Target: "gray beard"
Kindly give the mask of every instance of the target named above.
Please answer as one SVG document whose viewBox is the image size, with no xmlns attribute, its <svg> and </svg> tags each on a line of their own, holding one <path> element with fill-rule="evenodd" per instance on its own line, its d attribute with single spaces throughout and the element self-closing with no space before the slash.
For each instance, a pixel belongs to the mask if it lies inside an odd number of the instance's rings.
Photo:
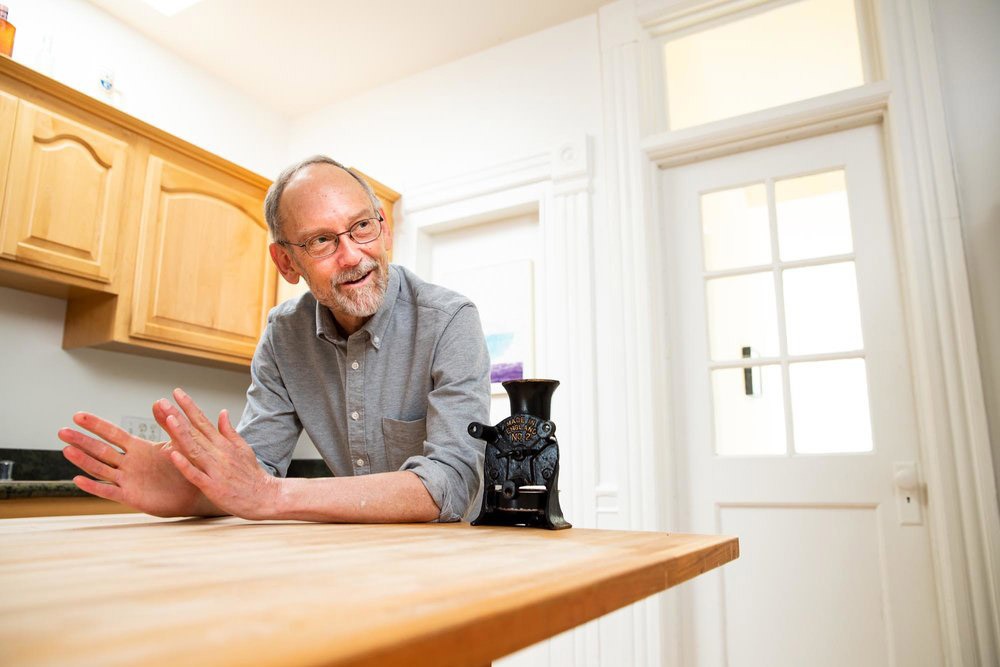
<svg viewBox="0 0 1000 667">
<path fill-rule="evenodd" d="M 364 318 L 374 315 L 382 305 L 387 287 L 387 267 L 381 263 L 371 259 L 361 264 L 350 271 L 346 271 L 331 279 L 330 292 L 332 303 L 326 305 L 336 312 L 341 312 L 352 317 Z M 355 280 L 365 275 L 369 271 L 373 272 L 372 279 L 368 285 L 361 289 L 351 291 L 350 295 L 341 292 L 337 286 L 340 282 Z"/>
</svg>

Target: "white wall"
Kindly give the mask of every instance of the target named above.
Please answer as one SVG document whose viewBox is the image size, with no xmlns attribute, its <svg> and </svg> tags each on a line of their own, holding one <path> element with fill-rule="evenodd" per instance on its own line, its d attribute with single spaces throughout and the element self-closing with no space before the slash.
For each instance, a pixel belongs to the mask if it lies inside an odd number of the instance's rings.
<svg viewBox="0 0 1000 667">
<path fill-rule="evenodd" d="M 601 89 L 597 15 L 590 15 L 418 74 L 333 105 L 294 121 L 287 159 L 292 160 L 320 152 L 363 169 L 369 175 L 402 192 L 415 186 L 555 148 L 563 137 L 598 136 L 601 126 Z"/>
<path fill-rule="evenodd" d="M 72 425 L 71 416 L 78 411 L 89 411 L 117 422 L 126 416 L 149 418 L 152 403 L 159 398 L 169 398 L 173 387 L 181 386 L 200 403 L 207 415 L 213 417 L 224 407 L 237 416 L 243 410 L 248 373 L 214 369 L 114 352 L 92 349 L 63 350 L 61 346 L 66 301 L 0 287 L 0 368 L 4 369 L 0 388 L 0 448 L 59 449 L 64 445 L 55 436 L 59 428 Z"/>
<path fill-rule="evenodd" d="M 273 177 L 284 161 L 287 122 L 282 117 L 257 105 L 253 100 L 181 60 L 83 0 L 7 0 L 17 30 L 13 58 L 83 92 L 100 97 L 98 82 L 102 69 L 112 67 L 122 93 L 114 102 L 124 111 L 258 173 Z M 124 416 L 149 417 L 151 403 L 182 385 L 213 414 L 225 406 L 236 416 L 243 410 L 249 373 L 206 368 L 190 364 L 97 350 L 64 351 L 61 346 L 65 301 L 0 288 L 0 424 L 0 447 L 58 449 L 63 444 L 54 437 L 59 427 L 69 425 L 73 411 L 88 410 L 117 421 Z M 51 57 L 39 52 L 46 36 L 51 40 Z"/>
<path fill-rule="evenodd" d="M 1000 188 L 997 183 L 1000 172 L 1000 42 L 996 35 L 1000 22 L 1000 3 L 995 0 L 950 0 L 933 3 L 935 39 L 949 136 L 954 163 L 979 353 L 996 474 L 1000 487 Z"/>
</svg>

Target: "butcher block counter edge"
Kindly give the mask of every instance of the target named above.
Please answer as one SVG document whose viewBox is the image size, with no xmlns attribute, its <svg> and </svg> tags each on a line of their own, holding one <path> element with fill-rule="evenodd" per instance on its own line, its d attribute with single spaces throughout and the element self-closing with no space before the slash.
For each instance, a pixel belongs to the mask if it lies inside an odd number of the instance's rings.
<svg viewBox="0 0 1000 667">
<path fill-rule="evenodd" d="M 341 635 L 309 632 L 282 638 L 282 651 L 233 640 L 226 647 L 200 646 L 192 636 L 183 650 L 207 651 L 193 654 L 214 664 L 242 664 L 252 655 L 258 664 L 307 665 L 481 665 L 676 585 L 739 557 L 739 545 L 736 537 L 580 529 L 553 531 L 520 528 L 476 527 L 459 523 L 364 526 L 326 525 L 333 544 L 384 543 L 387 537 L 396 545 L 389 555 L 407 565 L 407 544 L 440 545 L 439 540 L 453 540 L 456 550 L 486 546 L 476 563 L 483 576 L 465 574 L 447 584 L 461 591 L 441 604 L 440 582 L 427 582 L 436 597 L 430 604 L 426 593 L 410 593 L 410 598 L 385 600 L 390 606 L 415 610 L 398 621 L 372 632 L 352 634 L 348 642 Z M 127 534 L 121 530 L 172 521 L 178 523 L 177 543 L 194 542 L 210 528 L 244 539 L 269 532 L 244 533 L 241 526 L 274 527 L 291 536 L 287 528 L 311 526 L 310 532 L 324 527 L 294 522 L 250 522 L 231 517 L 220 519 L 162 519 L 141 515 L 109 515 L 102 517 L 60 517 L 0 520 L 0 540 L 15 545 L 18 533 L 30 538 L 48 533 L 59 542 L 86 535 L 113 540 Z M 510 543 L 529 545 L 524 559 L 537 558 L 527 577 L 519 572 L 518 563 L 492 556 L 490 546 L 509 548 Z M 565 567 L 539 569 L 538 561 L 577 552 L 585 553 Z M 0 656 L 17 647 L 18 636 L 0 629 Z M 178 647 L 164 642 L 162 659 L 148 664 L 176 664 Z M 14 619 L 18 613 L 16 598 L 0 604 L 0 618 Z M 92 664 L 124 664 L 114 658 L 115 646 L 107 656 L 91 655 Z M 212 542 L 225 552 L 228 540 L 216 536 Z M 232 625 L 238 630 L 238 609 L 233 609 Z M 307 570 L 311 561 L 303 554 L 300 565 Z M 439 532 L 428 543 L 423 531 Z M 87 566 L 93 563 L 76 561 L 66 566 Z M 76 664 L 71 654 L 60 664 Z M 385 608 L 376 592 L 377 611 Z M 26 603 L 32 613 L 40 614 L 32 603 Z M 372 567 L 379 567 L 378 560 L 373 552 Z M 282 607 L 276 603 L 274 613 L 280 615 Z M 234 558 L 249 555 L 245 552 L 232 554 Z M 16 650 L 7 657 L 25 655 Z M 169 627 L 161 628 L 169 638 Z"/>
</svg>

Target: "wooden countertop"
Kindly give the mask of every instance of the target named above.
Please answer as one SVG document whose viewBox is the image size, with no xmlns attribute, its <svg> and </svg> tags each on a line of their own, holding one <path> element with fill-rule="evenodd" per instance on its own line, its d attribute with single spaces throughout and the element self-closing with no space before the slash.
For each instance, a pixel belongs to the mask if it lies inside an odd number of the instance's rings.
<svg viewBox="0 0 1000 667">
<path fill-rule="evenodd" d="M 449 524 L 353 525 L 245 521 L 238 519 L 163 519 L 133 514 L 121 515 L 8 519 L 0 522 L 0 664 L 21 665 L 481 665 L 686 580 L 738 557 L 738 539 L 731 537 L 578 529 L 558 531 Z"/>
</svg>

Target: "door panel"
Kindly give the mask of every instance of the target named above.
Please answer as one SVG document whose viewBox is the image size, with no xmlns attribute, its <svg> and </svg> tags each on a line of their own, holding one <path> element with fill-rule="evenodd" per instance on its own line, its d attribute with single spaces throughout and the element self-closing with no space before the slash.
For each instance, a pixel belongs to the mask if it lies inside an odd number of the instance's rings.
<svg viewBox="0 0 1000 667">
<path fill-rule="evenodd" d="M 941 664 L 941 651 L 928 535 L 925 525 L 901 525 L 893 480 L 895 462 L 918 462 L 914 407 L 879 127 L 870 126 L 667 170 L 662 173 L 675 320 L 674 385 L 676 424 L 683 531 L 736 533 L 744 546 L 739 563 L 686 587 L 686 665 Z"/>
<path fill-rule="evenodd" d="M 720 531 L 741 536 L 741 559 L 749 554 L 753 565 L 727 572 L 725 584 L 725 606 L 731 620 L 754 618 L 756 623 L 733 622 L 726 626 L 730 665 L 808 665 L 812 667 L 881 667 L 888 664 L 886 614 L 881 583 L 885 564 L 881 553 L 878 511 L 875 507 L 827 506 L 723 506 L 719 508 Z M 851 608 L 853 612 L 834 619 L 826 610 Z M 794 632 L 787 631 L 789 621 L 794 621 Z"/>
</svg>

